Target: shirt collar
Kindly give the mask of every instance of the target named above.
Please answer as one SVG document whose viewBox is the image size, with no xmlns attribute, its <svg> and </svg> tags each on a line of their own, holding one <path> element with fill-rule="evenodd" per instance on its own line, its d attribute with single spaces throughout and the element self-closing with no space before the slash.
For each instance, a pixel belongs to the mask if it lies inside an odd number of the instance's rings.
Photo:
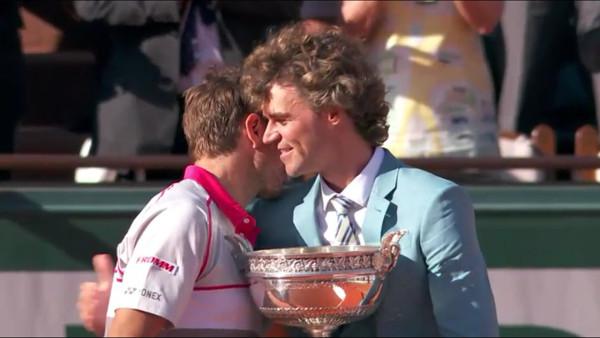
<svg viewBox="0 0 600 338">
<path fill-rule="evenodd" d="M 249 241 L 254 245 L 260 230 L 256 225 L 255 219 L 236 201 L 230 195 L 220 183 L 215 175 L 200 167 L 195 165 L 188 165 L 185 170 L 184 175 L 184 179 L 192 179 L 205 189 L 210 197 L 233 225 L 236 233 L 243 235 Z"/>
<path fill-rule="evenodd" d="M 344 196 L 356 203 L 361 207 L 366 207 L 374 182 L 384 157 L 384 153 L 382 147 L 376 147 L 368 163 L 363 169 L 339 194 Z M 326 184 L 325 180 L 321 179 L 321 194 L 323 210 L 327 210 L 330 200 L 338 194 Z"/>
</svg>

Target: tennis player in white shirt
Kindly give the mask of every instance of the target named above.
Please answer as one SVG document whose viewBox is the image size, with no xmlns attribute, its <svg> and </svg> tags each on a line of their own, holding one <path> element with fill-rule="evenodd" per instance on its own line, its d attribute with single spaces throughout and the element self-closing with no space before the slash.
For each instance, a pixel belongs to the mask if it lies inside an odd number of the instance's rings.
<svg viewBox="0 0 600 338">
<path fill-rule="evenodd" d="M 287 179 L 275 144 L 266 145 L 262 141 L 266 124 L 260 114 L 248 112 L 239 91 L 237 70 L 230 69 L 209 74 L 202 84 L 187 90 L 183 126 L 194 164 L 186 168 L 181 181 L 173 184 L 154 196 L 135 219 L 117 250 L 117 259 L 108 308 L 105 335 L 110 336 L 155 336 L 159 335 L 188 336 L 256 336 L 260 331 L 261 319 L 252 301 L 245 278 L 239 271 L 231 255 L 230 244 L 223 236 L 237 232 L 253 243 L 258 232 L 254 219 L 243 209 L 257 193 L 276 193 Z"/>
</svg>

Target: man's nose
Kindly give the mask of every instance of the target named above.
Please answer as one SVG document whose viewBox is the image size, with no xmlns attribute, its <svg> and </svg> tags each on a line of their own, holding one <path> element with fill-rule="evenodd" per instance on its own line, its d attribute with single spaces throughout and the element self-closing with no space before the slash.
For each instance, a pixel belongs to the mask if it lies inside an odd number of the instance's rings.
<svg viewBox="0 0 600 338">
<path fill-rule="evenodd" d="M 269 122 L 266 127 L 265 132 L 263 136 L 263 142 L 266 144 L 278 141 L 279 137 L 279 133 L 273 125 L 273 124 Z"/>
</svg>

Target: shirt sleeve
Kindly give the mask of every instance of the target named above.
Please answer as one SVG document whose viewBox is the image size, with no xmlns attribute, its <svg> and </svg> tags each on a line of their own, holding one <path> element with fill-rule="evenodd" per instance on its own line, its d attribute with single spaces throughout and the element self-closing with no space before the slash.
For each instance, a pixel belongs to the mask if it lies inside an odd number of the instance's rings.
<svg viewBox="0 0 600 338">
<path fill-rule="evenodd" d="M 135 309 L 154 314 L 166 319 L 176 326 L 182 314 L 188 303 L 207 250 L 209 232 L 207 219 L 205 213 L 197 206 L 191 203 L 179 202 L 170 205 L 151 219 L 136 244 L 129 261 L 125 269 L 119 294 L 113 307 L 114 309 L 125 308 Z"/>
</svg>

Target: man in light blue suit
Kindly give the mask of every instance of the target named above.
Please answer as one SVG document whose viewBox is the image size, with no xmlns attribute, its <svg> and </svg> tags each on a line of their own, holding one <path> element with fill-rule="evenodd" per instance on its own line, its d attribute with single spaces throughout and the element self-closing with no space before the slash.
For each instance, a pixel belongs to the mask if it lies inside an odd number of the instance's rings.
<svg viewBox="0 0 600 338">
<path fill-rule="evenodd" d="M 377 245 L 384 233 L 392 229 L 407 229 L 409 233 L 400 240 L 402 254 L 396 266 L 387 278 L 381 305 L 375 314 L 364 320 L 344 326 L 335 333 L 340 336 L 498 336 L 498 327 L 495 306 L 483 258 L 477 239 L 472 205 L 464 190 L 455 184 L 419 169 L 408 167 L 380 146 L 387 136 L 387 105 L 384 101 L 385 87 L 375 70 L 368 64 L 359 43 L 351 39 L 336 29 L 307 33 L 300 24 L 284 29 L 256 49 L 244 63 L 242 86 L 255 109 L 260 109 L 268 120 L 265 141 L 276 142 L 288 175 L 298 177 L 319 173 L 314 178 L 291 185 L 279 198 L 258 200 L 251 208 L 261 230 L 256 249 L 304 246 L 359 244 Z M 349 206 L 344 215 L 349 220 L 340 237 L 340 212 L 335 202 L 338 198 L 346 201 Z"/>
</svg>

